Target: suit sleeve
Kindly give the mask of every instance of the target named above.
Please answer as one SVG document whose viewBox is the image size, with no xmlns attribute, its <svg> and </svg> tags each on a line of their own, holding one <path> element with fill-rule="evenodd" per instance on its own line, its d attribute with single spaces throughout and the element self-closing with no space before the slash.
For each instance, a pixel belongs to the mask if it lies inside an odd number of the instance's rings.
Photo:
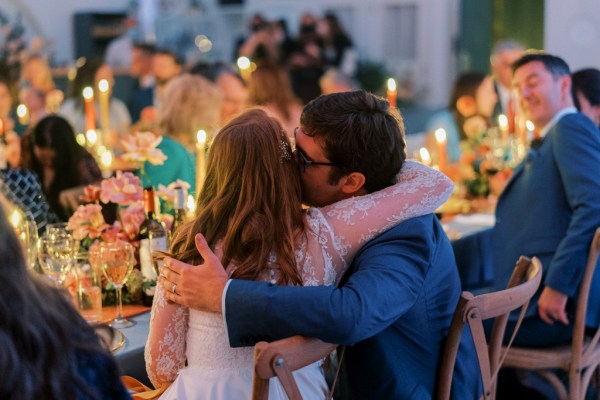
<svg viewBox="0 0 600 400">
<path fill-rule="evenodd" d="M 260 340 L 270 341 L 299 334 L 319 338 L 324 341 L 341 344 L 352 344 L 377 334 L 409 310 L 418 298 L 426 276 L 431 258 L 430 252 L 434 248 L 422 222 L 411 220 L 403 223 L 403 230 L 411 233 L 401 238 L 386 234 L 386 240 L 367 245 L 357 257 L 353 271 L 344 285 L 339 288 L 331 286 L 301 287 L 277 286 L 261 282 L 232 280 L 225 297 L 226 321 L 230 344 L 234 347 L 253 345 Z"/>
<path fill-rule="evenodd" d="M 559 123 L 557 134 L 557 139 L 553 148 L 554 157 L 563 183 L 568 202 L 572 210 L 572 214 L 566 235 L 560 243 L 553 258 L 544 284 L 569 296 L 574 296 L 576 292 L 583 273 L 589 246 L 595 229 L 600 226 L 600 173 L 598 173 L 600 164 L 600 135 L 591 122 L 579 115 L 575 114 L 564 117 Z"/>
</svg>

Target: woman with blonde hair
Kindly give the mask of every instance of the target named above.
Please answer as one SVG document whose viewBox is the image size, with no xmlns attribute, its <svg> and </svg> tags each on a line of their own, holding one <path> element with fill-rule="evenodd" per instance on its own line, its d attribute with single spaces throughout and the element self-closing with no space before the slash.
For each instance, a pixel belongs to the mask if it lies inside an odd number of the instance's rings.
<svg viewBox="0 0 600 400">
<path fill-rule="evenodd" d="M 281 68 L 271 64 L 259 65 L 256 70 L 252 72 L 249 87 L 249 95 L 250 103 L 255 105 L 262 106 L 272 115 L 279 120 L 289 138 L 293 140 L 293 129 L 299 125 L 300 117 L 302 110 L 302 105 L 299 99 L 293 93 L 287 72 Z"/>
<path fill-rule="evenodd" d="M 190 191 L 195 193 L 195 147 L 197 140 L 197 132 L 201 129 L 205 130 L 209 136 L 217 128 L 222 98 L 221 94 L 217 87 L 200 76 L 188 74 L 182 74 L 171 79 L 167 85 L 160 105 L 157 111 L 159 122 L 158 133 L 164 137 L 158 147 L 168 158 L 163 165 L 152 165 L 146 162 L 144 182 L 155 187 L 159 184 L 167 185 L 179 179 L 185 181 L 190 184 Z"/>
<path fill-rule="evenodd" d="M 430 213 L 446 200 L 452 190 L 452 184 L 443 174 L 417 163 L 405 162 L 397 184 L 364 196 L 350 198 L 328 206 L 301 210 L 302 194 L 301 167 L 343 169 L 340 164 L 326 163 L 306 164 L 306 155 L 297 148 L 294 152 L 279 122 L 261 109 L 251 109 L 230 121 L 214 139 L 207 159 L 207 175 L 198 200 L 196 217 L 176 231 L 170 250 L 176 259 L 196 265 L 201 261 L 193 238 L 201 232 L 221 260 L 231 278 L 266 281 L 281 285 L 334 285 L 339 281 L 350 261 L 367 238 L 409 218 Z M 148 375 L 156 388 L 172 383 L 161 399 L 239 399 L 251 397 L 253 348 L 230 348 L 221 315 L 188 309 L 166 301 L 164 288 L 159 284 L 153 306 L 149 336 L 145 354 Z M 320 363 L 314 363 L 295 373 L 303 398 L 324 399 L 328 391 Z M 383 137 L 394 137 L 393 164 L 397 172 L 402 164 L 404 143 L 400 128 L 392 128 Z M 377 100 L 377 119 L 384 122 L 381 126 L 400 125 L 400 121 L 384 100 Z M 274 382 L 270 387 L 270 399 L 286 398 L 280 385 Z"/>
</svg>

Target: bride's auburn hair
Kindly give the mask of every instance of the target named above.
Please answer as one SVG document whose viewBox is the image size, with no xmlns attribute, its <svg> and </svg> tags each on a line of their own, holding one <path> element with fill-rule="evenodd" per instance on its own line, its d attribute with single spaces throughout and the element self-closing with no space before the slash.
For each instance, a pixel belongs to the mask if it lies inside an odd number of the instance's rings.
<svg viewBox="0 0 600 400">
<path fill-rule="evenodd" d="M 222 241 L 223 249 L 222 264 L 226 268 L 232 263 L 235 267 L 232 278 L 258 281 L 261 272 L 267 269 L 271 253 L 277 260 L 275 267 L 279 268 L 278 284 L 303 284 L 297 269 L 294 254 L 297 236 L 304 233 L 304 223 L 301 205 L 301 185 L 299 171 L 293 157 L 290 144 L 279 122 L 260 108 L 253 108 L 233 119 L 215 137 L 208 154 L 206 176 L 196 206 L 196 214 L 193 220 L 183 225 L 175 232 L 171 249 L 174 258 L 193 264 L 199 264 L 202 260 L 196 248 L 194 239 L 197 233 L 202 233 L 212 249 L 218 241 Z"/>
</svg>

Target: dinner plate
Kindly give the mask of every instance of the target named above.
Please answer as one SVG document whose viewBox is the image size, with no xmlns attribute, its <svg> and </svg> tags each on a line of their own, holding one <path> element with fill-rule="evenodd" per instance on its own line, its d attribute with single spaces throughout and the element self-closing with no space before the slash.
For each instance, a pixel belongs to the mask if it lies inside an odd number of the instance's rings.
<svg viewBox="0 0 600 400">
<path fill-rule="evenodd" d="M 125 337 L 123 333 L 118 329 L 112 327 L 108 325 L 95 325 L 94 329 L 97 335 L 100 339 L 101 344 L 109 350 L 109 351 L 114 352 L 123 346 L 125 342 Z"/>
</svg>

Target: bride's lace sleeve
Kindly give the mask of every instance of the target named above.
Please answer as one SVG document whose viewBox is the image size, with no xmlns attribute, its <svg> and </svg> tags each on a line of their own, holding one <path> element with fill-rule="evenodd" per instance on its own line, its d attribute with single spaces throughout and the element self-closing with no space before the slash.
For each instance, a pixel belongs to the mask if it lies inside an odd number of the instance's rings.
<svg viewBox="0 0 600 400">
<path fill-rule="evenodd" d="M 144 354 L 148 376 L 155 389 L 174 381 L 179 370 L 185 366 L 186 339 L 189 315 L 189 308 L 166 302 L 162 285 L 157 285 L 151 313 L 149 334 Z"/>
<path fill-rule="evenodd" d="M 398 183 L 383 190 L 366 195 L 350 198 L 330 205 L 320 209 L 330 227 L 337 252 L 343 257 L 346 262 L 350 261 L 363 244 L 384 231 L 408 219 L 432 213 L 448 199 L 454 188 L 453 182 L 442 173 L 436 170 L 414 161 L 405 161 L 398 178 Z"/>
</svg>

